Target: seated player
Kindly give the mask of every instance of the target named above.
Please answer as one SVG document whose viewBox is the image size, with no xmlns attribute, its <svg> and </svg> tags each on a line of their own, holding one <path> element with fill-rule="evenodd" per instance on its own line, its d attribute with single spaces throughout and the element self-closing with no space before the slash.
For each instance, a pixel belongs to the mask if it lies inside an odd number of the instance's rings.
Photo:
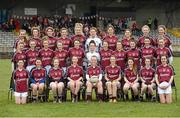
<svg viewBox="0 0 180 118">
<path fill-rule="evenodd" d="M 48 74 L 50 81 L 50 87 L 52 90 L 54 98 L 54 103 L 59 102 L 57 103 L 62 103 L 62 95 L 64 87 L 64 78 L 63 71 L 59 66 L 59 60 L 58 58 L 54 58 L 53 61 L 53 66 L 50 70 Z"/>
<path fill-rule="evenodd" d="M 132 89 L 133 94 L 132 95 L 134 96 L 134 100 L 137 101 L 138 101 L 138 89 L 139 85 L 138 80 L 138 74 L 137 69 L 135 63 L 133 59 L 129 58 L 128 61 L 128 66 L 125 70 L 124 75 L 124 79 L 125 83 L 123 87 L 124 94 L 126 95 L 126 99 L 128 99 L 128 90 L 131 89 Z"/>
<path fill-rule="evenodd" d="M 46 70 L 48 74 L 51 67 L 51 63 L 54 56 L 54 54 L 53 49 L 52 51 L 49 47 L 49 43 L 47 39 L 44 39 L 43 42 L 43 47 L 40 51 L 39 49 L 39 57 L 40 57 L 42 61 L 42 65 Z"/>
<path fill-rule="evenodd" d="M 141 68 L 140 73 L 139 75 L 142 83 L 141 90 L 140 100 L 143 101 L 143 97 L 144 93 L 148 93 L 147 94 L 152 101 L 156 100 L 155 99 L 154 94 L 153 88 L 154 89 L 156 85 L 155 84 L 155 78 L 154 80 L 155 75 L 155 71 L 151 66 L 151 58 L 145 58 L 145 66 Z"/>
<path fill-rule="evenodd" d="M 161 57 L 161 63 L 162 63 L 161 65 L 157 67 L 156 72 L 156 77 L 155 75 L 156 81 L 156 83 L 158 87 L 158 92 L 160 99 L 160 103 L 172 103 L 172 91 L 171 84 L 173 80 L 174 74 L 172 66 L 168 64 L 168 58 L 164 55 L 162 56 Z"/>
<path fill-rule="evenodd" d="M 14 91 L 15 99 L 15 103 L 18 104 L 26 104 L 27 100 L 28 92 L 28 83 L 29 75 L 28 71 L 24 69 L 24 61 L 22 60 L 18 60 L 17 64 L 17 68 L 18 69 L 14 70 L 13 75 L 13 77 L 15 85 L 15 93 Z"/>
<path fill-rule="evenodd" d="M 68 51 L 63 49 L 63 45 L 62 41 L 57 41 L 57 48 L 54 52 L 54 57 L 55 57 L 59 59 L 59 67 L 62 68 L 64 73 L 66 73 L 68 62 L 67 64 L 68 55 Z"/>
<path fill-rule="evenodd" d="M 25 54 L 26 54 L 27 66 L 26 68 L 30 73 L 33 67 L 34 68 L 35 67 L 35 63 L 36 59 L 37 58 L 39 54 L 37 50 L 35 49 L 36 45 L 36 41 L 34 40 L 30 40 L 29 43 L 30 48 L 27 50 Z"/>
<path fill-rule="evenodd" d="M 41 59 L 37 58 L 39 59 L 36 59 L 36 67 L 32 69 L 31 73 L 30 74 L 31 78 L 30 76 L 30 86 L 32 87 L 33 101 L 33 102 L 37 102 L 39 100 L 37 99 L 42 100 L 39 96 L 40 95 L 42 95 L 45 89 L 46 72 L 47 71 L 43 68 L 42 67 L 42 63 Z"/>
<path fill-rule="evenodd" d="M 72 64 L 69 68 L 68 66 L 67 73 L 67 79 L 69 80 L 68 85 L 69 89 L 70 88 L 72 95 L 72 101 L 73 103 L 78 101 L 78 94 L 80 90 L 81 85 L 82 87 L 82 81 L 80 80 L 83 80 L 83 71 L 82 67 L 78 65 L 78 57 L 74 56 L 72 58 Z"/>
<path fill-rule="evenodd" d="M 86 84 L 87 87 L 86 92 L 87 98 L 87 102 L 91 101 L 92 97 L 92 88 L 95 87 L 97 88 L 98 98 L 98 99 L 100 103 L 103 99 L 103 93 L 102 80 L 101 82 L 102 78 L 102 74 L 101 69 L 97 64 L 98 64 L 97 62 L 97 58 L 96 56 L 92 56 L 91 59 L 91 65 L 92 66 L 88 67 L 86 75 L 86 81 L 87 79 Z"/>
<path fill-rule="evenodd" d="M 119 82 L 121 79 L 121 71 L 120 67 L 116 65 L 116 60 L 115 56 L 111 56 L 110 59 L 110 65 L 106 67 L 105 72 L 105 79 L 107 80 L 106 84 L 109 96 L 109 102 L 117 102 L 116 98 L 117 96 L 117 89 L 120 88 L 120 82 Z"/>
</svg>

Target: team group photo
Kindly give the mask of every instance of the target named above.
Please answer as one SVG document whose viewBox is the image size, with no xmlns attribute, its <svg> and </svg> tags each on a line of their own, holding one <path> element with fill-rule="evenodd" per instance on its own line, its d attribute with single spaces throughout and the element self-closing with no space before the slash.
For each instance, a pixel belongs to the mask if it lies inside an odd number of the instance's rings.
<svg viewBox="0 0 180 118">
<path fill-rule="evenodd" d="M 179 64 L 180 29 L 179 19 L 179 1 L 168 1 L 164 2 L 159 0 L 147 1 L 138 0 L 134 1 L 128 0 L 99 0 L 95 1 L 88 0 L 84 1 L 80 0 L 75 1 L 53 0 L 53 3 L 47 0 L 42 4 L 42 0 L 37 1 L 21 0 L 4 0 L 0 6 L 0 37 L 0 63 L 1 67 L 0 72 L 1 83 L 0 106 L 0 117 L 92 117 L 173 117 L 178 117 L 179 115 L 179 73 L 180 69 Z"/>
</svg>

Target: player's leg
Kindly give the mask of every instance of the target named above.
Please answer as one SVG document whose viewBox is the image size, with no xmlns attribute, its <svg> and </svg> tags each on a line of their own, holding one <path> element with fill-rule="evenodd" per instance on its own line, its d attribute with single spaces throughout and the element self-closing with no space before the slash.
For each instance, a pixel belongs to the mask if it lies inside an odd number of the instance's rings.
<svg viewBox="0 0 180 118">
<path fill-rule="evenodd" d="M 58 85 L 58 102 L 61 103 L 62 101 L 62 96 L 64 87 L 64 83 L 63 82 L 59 82 Z"/>
<path fill-rule="evenodd" d="M 93 86 L 91 82 L 87 81 L 86 84 L 87 88 L 86 89 L 86 93 L 87 101 L 91 101 L 92 97 L 91 94 L 92 96 L 92 90 Z"/>
</svg>

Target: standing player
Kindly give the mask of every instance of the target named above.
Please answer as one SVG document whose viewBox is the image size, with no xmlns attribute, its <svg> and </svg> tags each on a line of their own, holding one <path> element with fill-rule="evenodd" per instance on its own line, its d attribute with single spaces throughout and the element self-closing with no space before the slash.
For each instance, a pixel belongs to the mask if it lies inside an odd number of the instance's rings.
<svg viewBox="0 0 180 118">
<path fill-rule="evenodd" d="M 133 93 L 134 94 L 132 94 L 137 102 L 138 98 L 138 89 L 139 85 L 138 80 L 138 74 L 135 62 L 133 59 L 129 58 L 128 61 L 128 66 L 125 70 L 124 75 L 124 79 L 125 83 L 123 87 L 124 94 L 126 95 L 126 99 L 128 99 L 128 90 L 131 89 L 132 89 Z"/>
<path fill-rule="evenodd" d="M 107 27 L 107 31 L 108 35 L 106 36 L 104 40 L 108 42 L 109 46 L 109 50 L 110 49 L 114 51 L 116 48 L 116 44 L 118 40 L 119 39 L 115 36 L 114 31 L 115 30 L 113 26 L 111 25 Z"/>
<path fill-rule="evenodd" d="M 141 54 L 142 60 L 141 64 L 144 68 L 145 64 L 145 58 L 150 58 L 151 62 L 150 65 L 151 63 L 151 67 L 153 67 L 155 63 L 154 64 L 155 60 L 155 48 L 150 45 L 150 43 L 151 43 L 149 38 L 147 37 L 145 37 L 144 40 L 144 47 L 141 48 Z"/>
<path fill-rule="evenodd" d="M 43 68 L 42 67 L 42 63 L 41 59 L 37 58 L 39 59 L 36 59 L 36 67 L 32 69 L 32 70 L 30 74 L 30 85 L 32 88 L 33 100 L 35 103 L 38 99 L 42 99 L 38 96 L 41 95 L 42 95 L 45 89 L 46 74 L 46 70 Z"/>
<path fill-rule="evenodd" d="M 17 68 L 18 69 L 14 70 L 13 74 L 13 78 L 15 83 L 15 94 L 14 92 L 15 98 L 15 103 L 18 104 L 26 104 L 27 100 L 28 92 L 28 83 L 29 75 L 28 70 L 27 72 L 24 68 L 24 61 L 22 60 L 18 60 L 17 64 Z"/>
<path fill-rule="evenodd" d="M 149 98 L 152 100 L 153 100 L 155 99 L 153 89 L 154 89 L 156 85 L 155 84 L 155 78 L 154 80 L 155 75 L 155 71 L 151 66 L 151 58 L 145 58 L 145 66 L 141 68 L 140 72 L 139 76 L 140 74 L 141 83 L 142 81 L 141 91 L 140 100 L 143 101 L 143 97 L 144 93 L 148 93 Z"/>
<path fill-rule="evenodd" d="M 85 51 L 88 51 L 89 47 L 89 43 L 93 40 L 96 44 L 97 48 L 96 47 L 96 51 L 99 51 L 102 45 L 102 43 L 101 39 L 97 37 L 97 29 L 95 27 L 91 27 L 90 30 L 90 35 L 88 39 L 86 40 L 85 45 Z"/>
<path fill-rule="evenodd" d="M 40 57 L 42 61 L 42 65 L 46 70 L 48 74 L 50 67 L 51 69 L 51 63 L 54 56 L 53 49 L 52 51 L 49 47 L 49 43 L 48 40 L 43 40 L 43 47 L 40 51 L 39 49 L 39 57 Z"/>
<path fill-rule="evenodd" d="M 103 44 L 103 46 L 101 50 L 100 51 L 100 58 L 101 56 L 100 64 L 103 71 L 104 72 L 106 67 L 110 65 L 110 58 L 112 54 L 112 50 L 108 49 L 108 42 L 104 41 Z"/>
<path fill-rule="evenodd" d="M 132 39 L 132 33 L 130 29 L 126 29 L 125 32 L 124 36 L 122 40 L 122 44 L 125 51 L 128 51 L 130 48 L 130 42 Z"/>
<path fill-rule="evenodd" d="M 48 74 L 50 81 L 50 87 L 52 90 L 54 98 L 54 103 L 59 102 L 57 103 L 62 103 L 62 97 L 64 86 L 64 76 L 63 71 L 59 66 L 59 60 L 58 58 L 54 58 L 53 61 L 53 66 L 50 70 Z"/>
<path fill-rule="evenodd" d="M 121 71 L 120 67 L 116 65 L 116 60 L 115 56 L 111 56 L 110 59 L 110 65 L 106 67 L 105 72 L 105 79 L 107 80 L 106 84 L 109 96 L 109 102 L 116 102 L 117 93 L 117 89 L 120 88 L 120 82 L 119 82 L 121 79 Z"/>
<path fill-rule="evenodd" d="M 55 50 L 56 46 L 57 37 L 56 39 L 55 37 L 55 33 L 53 28 L 51 27 L 47 27 L 46 30 L 46 34 L 48 38 L 49 46 L 49 47 L 51 50 Z"/>
<path fill-rule="evenodd" d="M 78 100 L 78 96 L 77 96 L 80 90 L 80 88 L 82 85 L 81 79 L 82 81 L 83 79 L 83 71 L 82 67 L 78 65 L 78 57 L 74 56 L 72 58 L 72 64 L 69 68 L 68 66 L 67 73 L 67 79 L 69 80 L 68 85 L 69 89 L 70 88 L 72 95 L 72 102 L 77 102 Z"/>
<path fill-rule="evenodd" d="M 102 80 L 101 82 L 102 78 L 102 74 L 101 69 L 97 64 L 98 64 L 97 59 L 97 57 L 96 56 L 92 56 L 91 59 L 91 65 L 92 66 L 88 67 L 86 75 L 86 81 L 87 79 L 86 83 L 87 89 L 86 88 L 87 101 L 90 101 L 92 98 L 92 91 L 93 87 L 96 87 L 97 89 L 98 96 L 98 100 L 101 102 L 103 99 L 103 93 Z"/>
<path fill-rule="evenodd" d="M 21 42 L 25 44 L 24 45 L 23 49 L 25 52 L 28 48 L 28 37 L 26 32 L 27 31 L 22 29 L 19 31 L 19 35 L 18 38 L 15 42 L 14 47 L 14 52 L 15 52 L 17 48 L 19 43 Z"/>
<path fill-rule="evenodd" d="M 60 40 L 63 44 L 63 49 L 67 51 L 69 50 L 71 45 L 71 41 L 68 37 L 68 29 L 66 28 L 61 28 L 60 32 L 61 36 L 58 40 L 59 42 Z"/>
<path fill-rule="evenodd" d="M 100 56 L 99 52 L 96 52 L 96 43 L 93 41 L 91 41 L 89 45 L 89 49 L 88 50 L 90 51 L 86 52 L 87 65 L 88 67 L 91 63 L 89 62 L 91 62 L 91 58 L 92 56 L 96 56 L 97 58 L 98 63 L 100 60 Z"/>
<path fill-rule="evenodd" d="M 32 69 L 33 68 L 35 67 L 35 63 L 36 59 L 37 58 L 39 54 L 37 50 L 35 49 L 36 45 L 36 41 L 34 40 L 30 40 L 29 43 L 30 48 L 27 50 L 25 54 L 26 54 L 27 65 L 26 69 L 30 72 Z"/>
<path fill-rule="evenodd" d="M 161 65 L 161 57 L 162 55 L 166 55 L 168 58 L 169 63 L 171 64 L 173 60 L 172 54 L 169 48 L 165 47 L 165 44 L 164 39 L 159 39 L 158 42 L 158 48 L 157 48 L 155 53 L 156 55 L 156 60 L 157 58 L 156 64 L 157 66 Z"/>
<path fill-rule="evenodd" d="M 137 47 L 143 48 L 145 44 L 145 40 L 144 42 L 145 38 L 149 38 L 150 42 L 150 46 L 155 46 L 155 42 L 153 38 L 149 36 L 150 30 L 149 26 L 145 25 L 142 27 L 143 36 L 139 37 L 137 44 Z"/>
<path fill-rule="evenodd" d="M 116 58 L 116 62 L 117 66 L 119 66 L 120 67 L 122 72 L 124 72 L 124 71 L 126 67 L 126 60 L 127 62 L 126 58 L 127 54 L 126 56 L 126 51 L 124 51 L 123 47 L 121 42 L 117 42 L 116 47 L 116 49 L 113 53 L 113 54 Z"/>
<path fill-rule="evenodd" d="M 41 33 L 40 35 L 40 29 L 37 27 L 33 27 L 31 30 L 32 37 L 31 37 L 29 41 L 34 40 L 36 44 L 36 45 L 35 49 L 38 50 L 40 50 L 42 47 L 42 41 L 40 37 Z M 29 44 L 30 44 L 30 43 L 29 42 Z M 30 45 L 29 46 L 30 48 Z"/>
<path fill-rule="evenodd" d="M 84 49 L 85 49 L 84 45 L 85 45 L 86 38 L 83 33 L 83 25 L 80 23 L 76 23 L 75 26 L 74 31 L 75 35 L 71 37 L 71 41 L 72 43 L 71 44 L 74 44 L 74 41 L 78 39 L 80 42 L 80 47 Z M 71 46 L 73 47 L 74 45 Z"/>
<path fill-rule="evenodd" d="M 161 55 L 161 59 L 162 65 L 158 66 L 156 72 L 156 83 L 158 87 L 158 92 L 160 99 L 160 103 L 172 103 L 172 91 L 171 84 L 173 80 L 174 73 L 171 65 L 168 64 L 168 59 L 167 57 L 163 55 L 162 57 Z"/>
<path fill-rule="evenodd" d="M 20 60 L 23 60 L 25 64 L 24 65 L 25 68 L 26 64 L 26 55 L 24 51 L 23 52 L 24 47 L 24 43 L 23 42 L 19 42 L 17 46 L 17 48 L 13 56 L 12 61 L 13 62 L 12 65 L 12 70 L 16 69 L 17 62 Z"/>
<path fill-rule="evenodd" d="M 136 48 L 136 44 L 135 40 L 131 40 L 130 43 L 130 50 L 127 51 L 127 58 L 133 58 L 134 60 L 134 64 L 136 65 L 137 69 L 140 69 L 140 65 L 141 59 L 140 61 L 141 57 L 140 59 L 141 54 L 140 56 L 140 50 Z"/>
<path fill-rule="evenodd" d="M 64 50 L 63 47 L 63 43 L 61 41 L 57 41 L 57 48 L 54 52 L 54 58 L 55 56 L 58 60 L 59 58 L 59 67 L 63 69 L 64 73 L 66 73 L 67 66 L 68 64 L 67 63 L 68 55 L 68 51 Z"/>
<path fill-rule="evenodd" d="M 73 47 L 69 49 L 69 56 L 71 60 L 73 56 L 76 56 L 78 59 L 78 65 L 81 66 L 83 65 L 83 61 L 85 56 L 84 50 L 80 47 L 80 42 L 81 41 L 78 40 L 74 41 L 74 47 Z"/>
</svg>

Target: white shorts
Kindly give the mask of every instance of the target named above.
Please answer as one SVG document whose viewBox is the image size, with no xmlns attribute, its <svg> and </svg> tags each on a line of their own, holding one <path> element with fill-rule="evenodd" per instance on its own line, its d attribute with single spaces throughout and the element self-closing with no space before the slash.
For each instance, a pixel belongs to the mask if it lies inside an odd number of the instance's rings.
<svg viewBox="0 0 180 118">
<path fill-rule="evenodd" d="M 168 88 L 164 90 L 164 89 L 162 89 L 158 87 L 158 94 L 171 94 L 172 93 L 172 88 L 171 88 L 171 85 L 170 86 L 168 82 L 163 82 L 160 84 L 160 86 L 168 86 Z M 169 86 L 168 85 L 169 85 Z"/>
<path fill-rule="evenodd" d="M 51 89 L 52 87 L 55 83 L 56 82 L 51 82 L 49 85 Z M 63 82 L 59 82 L 58 84 L 61 83 L 64 85 L 64 83 Z"/>
<path fill-rule="evenodd" d="M 21 92 L 23 93 L 18 92 L 14 92 L 14 96 L 17 97 L 27 97 L 28 96 L 28 92 Z"/>
</svg>

